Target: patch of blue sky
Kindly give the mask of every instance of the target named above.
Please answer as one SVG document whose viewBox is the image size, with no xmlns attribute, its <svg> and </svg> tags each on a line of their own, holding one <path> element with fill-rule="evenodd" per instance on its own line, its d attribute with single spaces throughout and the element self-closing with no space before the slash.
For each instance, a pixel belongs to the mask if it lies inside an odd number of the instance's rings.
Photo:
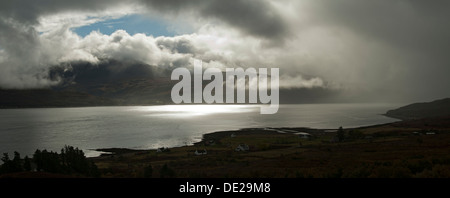
<svg viewBox="0 0 450 198">
<path fill-rule="evenodd" d="M 152 18 L 148 16 L 136 14 L 131 15 L 127 15 L 120 18 L 114 19 L 109 19 L 102 21 L 97 22 L 92 24 L 80 27 L 75 28 L 72 30 L 80 36 L 84 37 L 89 34 L 93 31 L 98 31 L 104 34 L 110 35 L 117 30 L 121 29 L 126 31 L 128 34 L 133 35 L 138 33 L 142 33 L 147 35 L 151 35 L 155 37 L 162 36 L 175 36 L 175 32 L 169 30 L 168 25 L 164 20 Z"/>
</svg>

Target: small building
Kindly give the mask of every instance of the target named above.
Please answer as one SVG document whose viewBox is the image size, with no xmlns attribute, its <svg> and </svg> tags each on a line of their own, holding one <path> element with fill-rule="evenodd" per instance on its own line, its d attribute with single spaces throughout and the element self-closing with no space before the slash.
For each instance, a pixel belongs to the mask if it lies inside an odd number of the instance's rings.
<svg viewBox="0 0 450 198">
<path fill-rule="evenodd" d="M 199 155 L 206 155 L 207 153 L 206 149 L 205 149 L 202 151 L 197 150 L 193 153 L 198 156 Z"/>
<path fill-rule="evenodd" d="M 245 144 L 241 144 L 237 146 L 235 150 L 235 151 L 239 151 L 237 152 L 242 151 L 249 151 L 249 146 Z"/>
<path fill-rule="evenodd" d="M 169 148 L 165 147 L 161 147 L 159 148 L 158 148 L 156 152 L 168 152 L 171 150 Z"/>
<path fill-rule="evenodd" d="M 232 138 L 236 137 L 236 134 L 234 133 L 232 133 L 230 137 Z"/>
<path fill-rule="evenodd" d="M 437 133 L 433 132 L 426 132 L 426 135 L 435 135 Z"/>
</svg>

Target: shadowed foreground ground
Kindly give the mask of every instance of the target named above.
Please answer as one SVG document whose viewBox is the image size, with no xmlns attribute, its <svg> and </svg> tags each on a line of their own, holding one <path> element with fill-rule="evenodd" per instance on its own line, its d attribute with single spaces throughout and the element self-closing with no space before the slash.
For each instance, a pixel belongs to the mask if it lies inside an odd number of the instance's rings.
<svg viewBox="0 0 450 198">
<path fill-rule="evenodd" d="M 159 152 L 155 150 L 101 149 L 116 154 L 93 158 L 103 177 L 185 177 L 202 178 L 206 177 L 233 178 L 260 178 L 283 178 L 287 177 L 308 178 L 331 178 L 350 177 L 355 178 L 378 177 L 386 178 L 431 177 L 450 177 L 450 121 L 449 117 L 436 118 L 411 121 L 405 121 L 375 126 L 352 129 L 345 129 L 345 140 L 341 142 L 336 142 L 336 132 L 301 128 L 267 129 L 244 129 L 237 131 L 229 131 L 217 132 L 205 135 L 202 142 L 189 146 L 168 149 L 171 151 Z M 249 146 L 249 151 L 234 151 L 239 144 L 245 144 Z M 302 138 L 293 132 L 307 132 L 313 136 L 308 139 Z M 207 155 L 195 155 L 195 150 L 202 151 L 207 150 Z"/>
</svg>

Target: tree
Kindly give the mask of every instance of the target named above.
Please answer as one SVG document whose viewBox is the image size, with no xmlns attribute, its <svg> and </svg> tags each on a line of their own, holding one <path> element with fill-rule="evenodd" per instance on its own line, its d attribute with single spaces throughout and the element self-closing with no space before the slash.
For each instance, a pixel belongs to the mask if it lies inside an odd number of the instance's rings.
<svg viewBox="0 0 450 198">
<path fill-rule="evenodd" d="M 20 153 L 16 151 L 14 151 L 14 156 L 13 161 L 20 161 Z"/>
<path fill-rule="evenodd" d="M 59 155 L 55 152 L 51 151 L 50 152 L 45 149 L 41 151 L 37 149 L 33 156 L 33 159 L 37 166 L 37 170 L 40 171 L 44 171 L 54 173 L 62 173 L 62 167 L 60 163 Z"/>
<path fill-rule="evenodd" d="M 339 127 L 339 128 L 337 132 L 337 137 L 339 142 L 345 141 L 344 140 L 345 132 L 344 131 L 342 127 L 343 126 Z"/>
<path fill-rule="evenodd" d="M 85 156 L 83 151 L 79 149 L 72 146 L 70 146 L 66 145 L 61 151 L 61 162 L 64 167 L 68 172 L 87 173 L 89 172 L 89 165 L 90 165 Z"/>
<path fill-rule="evenodd" d="M 11 164 L 12 164 L 8 153 L 3 153 L 3 157 L 1 159 L 3 163 L 0 168 L 0 173 L 10 173 L 12 168 L 11 169 Z"/>
<path fill-rule="evenodd" d="M 23 170 L 21 165 L 20 154 L 16 151 L 15 150 L 13 160 L 10 159 L 8 153 L 3 153 L 3 157 L 0 159 L 3 161 L 3 165 L 1 167 L 0 172 L 3 173 L 9 173 L 20 172 Z"/>
<path fill-rule="evenodd" d="M 7 153 L 3 153 L 3 157 L 1 159 L 4 164 L 10 161 L 9 156 L 9 154 Z"/>
<path fill-rule="evenodd" d="M 42 169 L 43 160 L 42 159 L 42 152 L 38 149 L 36 149 L 35 153 L 33 155 L 33 160 L 36 164 L 37 168 L 37 171 L 41 171 Z"/>
<path fill-rule="evenodd" d="M 25 156 L 24 161 L 23 167 L 25 171 L 31 171 L 31 161 L 28 156 Z"/>
<path fill-rule="evenodd" d="M 23 171 L 22 164 L 21 165 L 21 160 L 20 153 L 16 151 L 14 151 L 14 157 L 12 161 L 12 166 L 13 172 L 19 172 Z"/>
</svg>

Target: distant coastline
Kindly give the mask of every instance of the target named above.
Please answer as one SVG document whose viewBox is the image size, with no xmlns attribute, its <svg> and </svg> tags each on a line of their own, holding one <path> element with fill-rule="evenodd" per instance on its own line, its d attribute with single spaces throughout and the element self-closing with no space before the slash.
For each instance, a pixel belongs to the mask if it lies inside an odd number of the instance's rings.
<svg viewBox="0 0 450 198">
<path fill-rule="evenodd" d="M 427 118 L 447 116 L 450 115 L 450 98 L 445 98 L 429 102 L 415 103 L 387 111 L 384 115 L 388 117 L 394 118 L 402 120 L 410 120 Z"/>
</svg>

